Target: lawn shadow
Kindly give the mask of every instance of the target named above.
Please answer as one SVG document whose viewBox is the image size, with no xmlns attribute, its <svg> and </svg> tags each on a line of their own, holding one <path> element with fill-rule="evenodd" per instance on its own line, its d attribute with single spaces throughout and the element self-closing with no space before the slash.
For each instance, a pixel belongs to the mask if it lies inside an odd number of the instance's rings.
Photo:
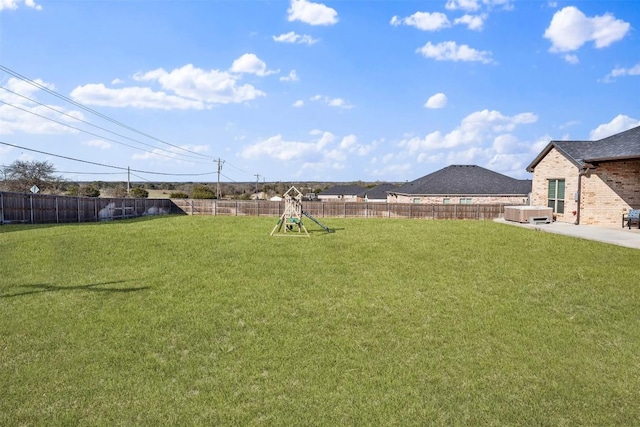
<svg viewBox="0 0 640 427">
<path fill-rule="evenodd" d="M 19 285 L 14 287 L 29 289 L 25 291 L 12 294 L 4 294 L 0 295 L 0 298 L 8 298 L 33 294 L 50 292 L 71 291 L 84 291 L 95 292 L 118 293 L 124 293 L 135 292 L 145 290 L 150 288 L 149 286 L 122 288 L 111 287 L 103 288 L 101 286 L 118 284 L 128 282 L 124 280 L 117 281 L 103 282 L 85 285 L 71 286 L 62 286 L 50 284 Z"/>
<path fill-rule="evenodd" d="M 128 224 L 140 222 L 152 221 L 173 216 L 183 216 L 187 214 L 174 213 L 169 214 L 153 215 L 144 215 L 128 218 L 120 218 L 75 222 L 64 222 L 56 223 L 52 222 L 46 223 L 40 223 L 32 224 L 27 222 L 7 221 L 0 225 L 0 234 L 5 233 L 30 231 L 43 228 L 62 227 L 77 227 L 103 225 L 118 223 L 124 224 Z"/>
</svg>

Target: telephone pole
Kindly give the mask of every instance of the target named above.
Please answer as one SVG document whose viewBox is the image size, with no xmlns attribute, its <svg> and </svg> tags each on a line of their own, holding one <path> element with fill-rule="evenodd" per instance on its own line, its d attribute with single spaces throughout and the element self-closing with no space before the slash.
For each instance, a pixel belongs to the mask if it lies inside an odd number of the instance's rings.
<svg viewBox="0 0 640 427">
<path fill-rule="evenodd" d="M 217 160 L 217 186 L 216 199 L 220 199 L 220 177 L 222 169 L 222 164 L 223 166 L 224 161 L 219 158 Z"/>
<path fill-rule="evenodd" d="M 256 196 L 257 198 L 258 191 L 258 187 L 259 179 L 260 175 L 258 174 L 253 175 L 256 177 L 256 186 L 255 190 Z"/>
</svg>

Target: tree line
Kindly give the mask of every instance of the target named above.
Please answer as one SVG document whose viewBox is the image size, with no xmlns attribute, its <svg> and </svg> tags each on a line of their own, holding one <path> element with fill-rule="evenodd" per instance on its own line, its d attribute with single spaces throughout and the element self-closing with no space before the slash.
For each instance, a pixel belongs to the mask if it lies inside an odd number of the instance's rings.
<svg viewBox="0 0 640 427">
<path fill-rule="evenodd" d="M 55 166 L 49 161 L 26 161 L 16 160 L 11 164 L 0 169 L 2 180 L 0 184 L 0 191 L 29 192 L 35 186 L 41 192 L 49 194 L 88 197 L 115 197 L 120 198 L 127 197 L 144 198 L 149 197 L 149 191 L 156 190 L 161 190 L 171 198 L 215 199 L 218 191 L 217 184 L 186 182 L 177 183 L 165 182 L 160 183 L 154 182 L 136 183 L 130 186 L 125 182 L 107 182 L 103 181 L 81 182 L 75 182 L 67 180 L 56 174 Z M 260 193 L 262 198 L 268 198 L 272 196 L 284 194 L 294 183 L 281 182 L 269 183 L 219 183 L 221 198 L 247 200 L 255 197 L 256 192 Z M 295 183 L 296 187 L 304 193 L 318 193 L 330 187 L 331 183 Z"/>
</svg>

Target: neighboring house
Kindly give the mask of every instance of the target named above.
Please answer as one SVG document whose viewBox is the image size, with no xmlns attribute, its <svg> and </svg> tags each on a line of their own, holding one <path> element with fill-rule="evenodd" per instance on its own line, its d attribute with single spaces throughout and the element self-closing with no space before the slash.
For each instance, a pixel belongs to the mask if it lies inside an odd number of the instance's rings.
<svg viewBox="0 0 640 427">
<path fill-rule="evenodd" d="M 354 202 L 358 201 L 359 196 L 366 188 L 356 185 L 337 185 L 319 193 L 318 194 L 318 199 L 323 202 L 332 201 Z"/>
<path fill-rule="evenodd" d="M 388 202 L 393 203 L 449 204 L 495 204 L 518 205 L 527 204 L 532 184 L 530 180 L 520 180 L 474 165 L 452 165 L 396 188 L 388 193 Z"/>
<path fill-rule="evenodd" d="M 526 169 L 533 174 L 531 204 L 552 207 L 557 221 L 581 224 L 616 225 L 621 223 L 622 214 L 631 209 L 640 208 L 640 126 L 597 141 L 551 141 Z"/>
<path fill-rule="evenodd" d="M 390 183 L 382 183 L 372 188 L 366 189 L 361 193 L 360 192 L 360 197 L 366 202 L 376 202 L 387 203 L 387 193 L 397 188 L 397 185 Z"/>
</svg>

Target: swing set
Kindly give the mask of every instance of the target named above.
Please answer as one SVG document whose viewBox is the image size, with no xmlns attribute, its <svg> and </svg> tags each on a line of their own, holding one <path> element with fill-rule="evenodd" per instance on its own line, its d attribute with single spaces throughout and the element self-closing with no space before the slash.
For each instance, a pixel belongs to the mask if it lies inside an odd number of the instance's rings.
<svg viewBox="0 0 640 427">
<path fill-rule="evenodd" d="M 284 212 L 280 217 L 270 235 L 273 236 L 288 236 L 311 237 L 303 223 L 302 218 L 303 215 L 310 219 L 322 228 L 329 233 L 333 233 L 334 231 L 306 212 L 302 211 L 302 193 L 293 186 L 288 191 L 284 193 L 283 197 L 285 201 L 285 208 Z"/>
</svg>

